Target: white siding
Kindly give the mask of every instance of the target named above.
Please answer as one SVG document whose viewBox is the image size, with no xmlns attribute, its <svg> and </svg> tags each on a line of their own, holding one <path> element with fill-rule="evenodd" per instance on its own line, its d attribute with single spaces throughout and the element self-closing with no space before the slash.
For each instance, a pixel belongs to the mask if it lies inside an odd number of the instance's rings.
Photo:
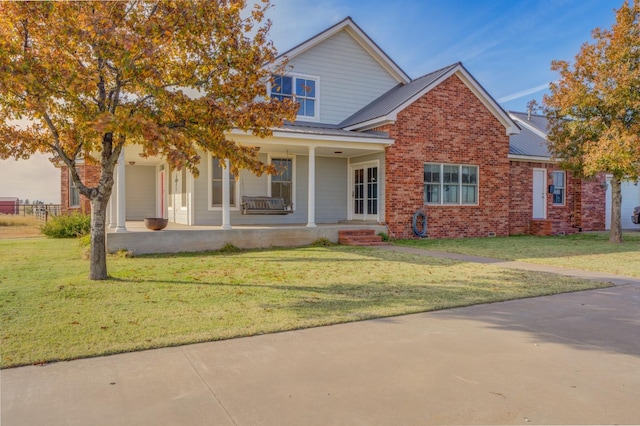
<svg viewBox="0 0 640 426">
<path fill-rule="evenodd" d="M 316 157 L 316 223 L 336 223 L 347 218 L 347 197 L 348 167 L 346 159 L 337 159 L 325 157 Z"/>
<path fill-rule="evenodd" d="M 126 186 L 125 190 L 126 220 L 143 220 L 144 218 L 156 216 L 156 197 L 155 166 L 133 166 L 127 165 L 125 168 L 125 178 Z"/>
<path fill-rule="evenodd" d="M 334 223 L 347 218 L 347 163 L 345 159 L 337 159 L 322 157 L 316 157 L 316 223 Z M 231 210 L 231 225 L 274 224 L 307 224 L 308 215 L 308 156 L 297 155 L 295 160 L 296 168 L 296 196 L 295 213 L 286 215 L 242 215 L 240 211 Z M 194 207 L 195 225 L 208 225 L 219 226 L 221 222 L 221 210 L 208 210 L 208 175 L 207 170 L 203 164 L 200 171 L 200 177 L 194 181 Z M 241 178 L 239 182 L 240 195 L 266 195 L 268 190 L 267 185 L 268 180 L 266 175 L 258 177 L 247 171 L 242 171 Z M 267 155 L 263 153 L 259 155 L 262 161 L 267 161 Z"/>
<path fill-rule="evenodd" d="M 621 186 L 622 203 L 621 208 L 621 223 L 623 229 L 640 229 L 640 225 L 634 224 L 631 218 L 633 210 L 636 206 L 640 206 L 640 183 L 629 181 L 622 181 Z M 606 221 L 606 229 L 609 230 L 611 226 L 611 186 L 609 182 L 607 187 L 606 196 L 606 209 L 605 213 Z"/>
<path fill-rule="evenodd" d="M 289 65 L 293 67 L 292 73 L 298 73 L 320 77 L 320 123 L 338 124 L 398 84 L 396 80 L 345 31 L 340 32 L 316 46 L 290 60 Z"/>
</svg>

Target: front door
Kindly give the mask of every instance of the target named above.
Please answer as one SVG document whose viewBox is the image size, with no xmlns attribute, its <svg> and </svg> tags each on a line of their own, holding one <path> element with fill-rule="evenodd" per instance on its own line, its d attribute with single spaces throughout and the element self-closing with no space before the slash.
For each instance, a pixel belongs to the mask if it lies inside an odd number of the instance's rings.
<svg viewBox="0 0 640 426">
<path fill-rule="evenodd" d="M 378 165 L 374 166 L 354 166 L 352 169 L 352 193 L 351 218 L 355 220 L 378 220 Z"/>
<path fill-rule="evenodd" d="M 532 219 L 546 219 L 546 169 L 534 169 L 533 172 L 532 205 Z"/>
</svg>

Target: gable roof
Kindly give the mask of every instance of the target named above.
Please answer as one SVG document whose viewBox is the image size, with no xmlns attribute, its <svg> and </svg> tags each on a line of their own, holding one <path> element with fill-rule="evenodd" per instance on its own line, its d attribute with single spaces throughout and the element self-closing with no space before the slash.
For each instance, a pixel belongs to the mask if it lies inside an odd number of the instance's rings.
<svg viewBox="0 0 640 426">
<path fill-rule="evenodd" d="M 548 131 L 548 120 L 545 116 L 541 115 L 524 113 L 521 112 L 509 111 L 509 115 L 516 120 L 517 120 L 519 124 L 522 124 L 528 127 L 535 132 L 542 136 L 546 138 Z"/>
<path fill-rule="evenodd" d="M 339 126 L 349 130 L 364 130 L 382 125 L 396 120 L 397 114 L 451 76 L 457 75 L 485 106 L 503 125 L 509 135 L 519 133 L 520 129 L 512 119 L 466 69 L 461 62 L 458 62 L 425 75 L 406 84 L 400 84 L 342 122 Z"/>
<path fill-rule="evenodd" d="M 530 120 L 527 113 L 523 113 L 510 111 L 509 114 L 520 127 L 522 129 L 520 133 L 510 136 L 510 145 L 509 154 L 511 155 L 549 159 L 551 158 L 551 154 L 548 149 L 547 140 L 547 127 L 548 121 L 546 117 L 539 115 L 532 115 Z"/>
<path fill-rule="evenodd" d="M 361 46 L 391 75 L 401 84 L 407 84 L 412 80 L 382 49 L 353 21 L 351 17 L 348 17 L 343 20 L 313 37 L 288 50 L 277 57 L 272 67 L 276 68 L 287 58 L 292 58 L 303 53 L 339 32 L 344 30 L 355 39 L 357 43 Z"/>
<path fill-rule="evenodd" d="M 346 129 L 356 128 L 378 118 L 390 116 L 400 107 L 410 99 L 412 99 L 457 64 L 454 64 L 423 76 L 404 85 L 399 85 L 393 88 L 365 107 L 343 121 L 339 126 Z"/>
</svg>

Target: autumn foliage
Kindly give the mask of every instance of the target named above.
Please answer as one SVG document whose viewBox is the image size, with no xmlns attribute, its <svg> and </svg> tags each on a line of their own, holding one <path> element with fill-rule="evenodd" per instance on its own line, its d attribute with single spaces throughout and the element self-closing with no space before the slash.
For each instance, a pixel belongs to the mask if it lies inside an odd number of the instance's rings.
<svg viewBox="0 0 640 426">
<path fill-rule="evenodd" d="M 616 13 L 616 21 L 611 29 L 595 29 L 593 33 L 594 43 L 584 43 L 572 65 L 565 61 L 554 61 L 551 68 L 560 73 L 560 80 L 551 84 L 551 94 L 544 97 L 545 111 L 550 120 L 550 149 L 563 166 L 583 176 L 589 177 L 604 171 L 612 175 L 612 217 L 610 242 L 622 242 L 620 214 L 621 199 L 620 182 L 626 179 L 637 180 L 640 173 L 640 5 L 638 1 L 631 5 L 626 1 Z"/>
<path fill-rule="evenodd" d="M 250 7 L 244 0 L 35 2 L 0 2 L 0 158 L 27 158 L 35 152 L 51 153 L 55 159 L 68 167 L 79 192 L 92 201 L 92 260 L 90 277 L 98 279 L 107 278 L 104 248 L 104 226 L 106 205 L 113 187 L 113 170 L 122 149 L 127 144 L 140 144 L 143 156 L 163 156 L 172 168 L 186 168 L 198 176 L 199 152 L 210 152 L 216 157 L 229 159 L 233 169 L 244 168 L 259 174 L 269 169 L 258 160 L 256 148 L 236 144 L 228 135 L 234 128 L 262 137 L 270 136 L 272 128 L 295 118 L 296 106 L 291 103 L 272 100 L 266 97 L 271 72 L 264 67 L 276 58 L 276 50 L 268 38 L 270 22 L 264 18 L 269 1 Z M 79 159 L 101 165 L 101 175 L 97 187 L 84 186 L 75 168 Z"/>
</svg>

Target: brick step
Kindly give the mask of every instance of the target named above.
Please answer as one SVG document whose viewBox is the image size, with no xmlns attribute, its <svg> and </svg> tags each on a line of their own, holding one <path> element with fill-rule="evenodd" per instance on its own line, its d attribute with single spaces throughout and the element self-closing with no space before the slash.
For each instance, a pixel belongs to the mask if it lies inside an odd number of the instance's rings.
<svg viewBox="0 0 640 426">
<path fill-rule="evenodd" d="M 339 237 L 362 236 L 375 236 L 375 231 L 371 229 L 357 229 L 355 230 L 340 230 L 338 231 L 339 235 Z"/>
<path fill-rule="evenodd" d="M 375 231 L 370 229 L 359 229 L 357 230 L 347 230 L 339 231 L 339 243 L 344 245 L 361 246 L 382 245 L 388 243 L 383 241 L 381 236 L 375 234 Z"/>
<path fill-rule="evenodd" d="M 339 243 L 343 245 L 356 246 L 369 246 L 384 245 L 388 245 L 389 243 L 381 240 L 381 239 L 377 241 L 364 241 L 348 239 L 349 240 L 339 240 Z"/>
</svg>

